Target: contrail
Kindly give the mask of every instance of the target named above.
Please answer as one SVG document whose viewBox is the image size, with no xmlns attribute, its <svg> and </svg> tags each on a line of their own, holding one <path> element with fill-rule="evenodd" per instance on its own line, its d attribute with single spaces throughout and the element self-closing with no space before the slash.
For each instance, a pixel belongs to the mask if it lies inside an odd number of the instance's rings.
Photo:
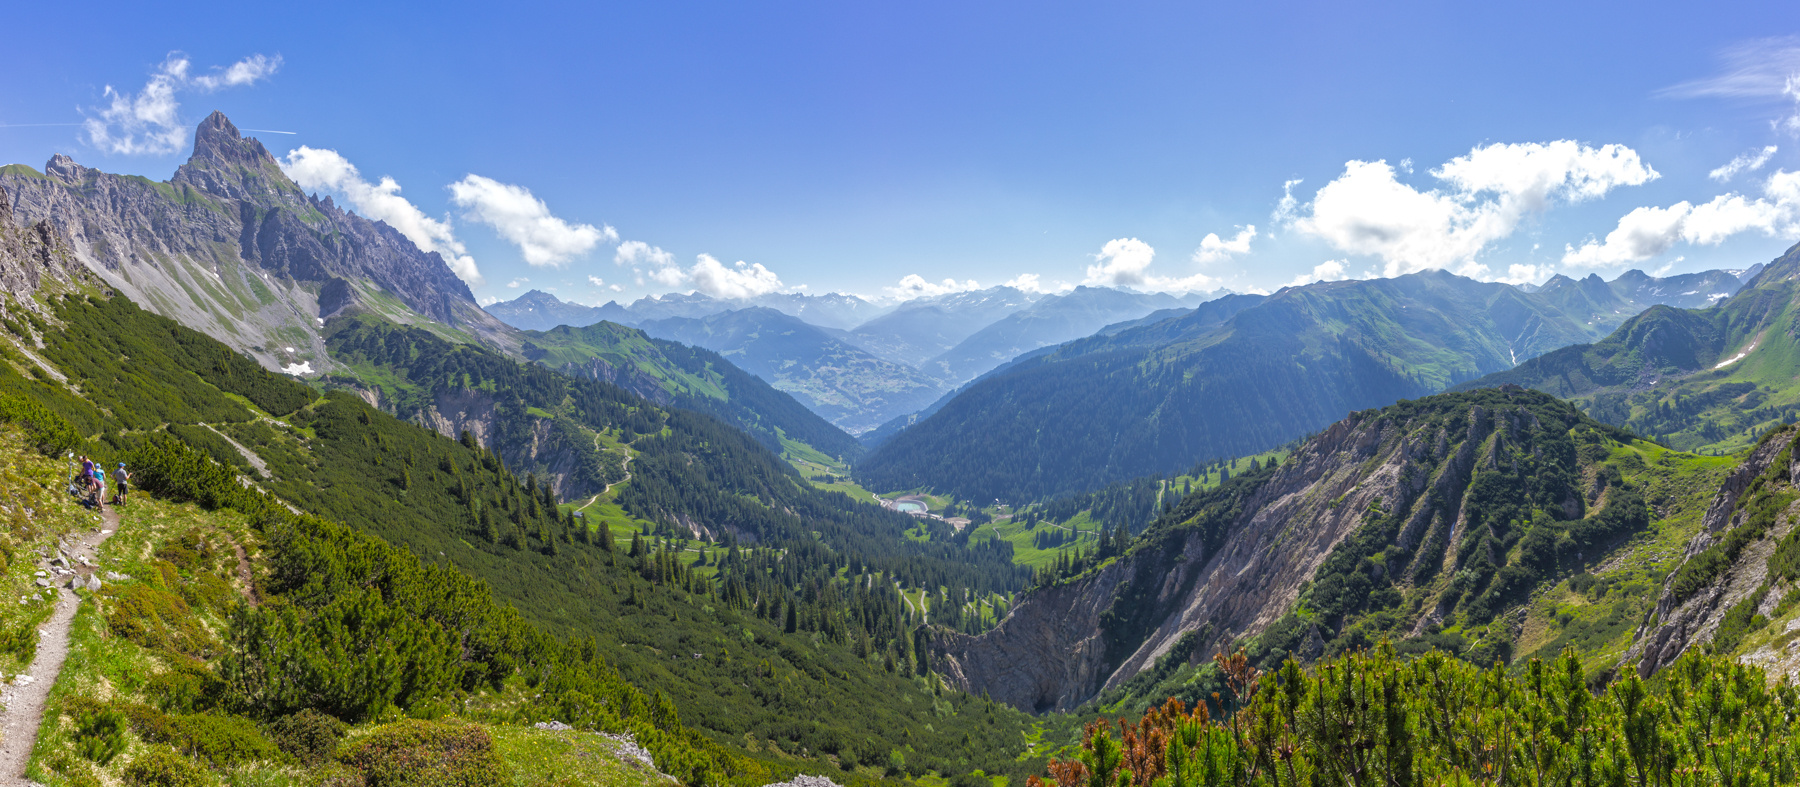
<svg viewBox="0 0 1800 787">
<path fill-rule="evenodd" d="M 247 128 L 242 130 L 244 131 L 262 133 L 272 133 L 292 135 L 295 135 L 299 132 L 260 129 L 251 129 Z"/>
</svg>

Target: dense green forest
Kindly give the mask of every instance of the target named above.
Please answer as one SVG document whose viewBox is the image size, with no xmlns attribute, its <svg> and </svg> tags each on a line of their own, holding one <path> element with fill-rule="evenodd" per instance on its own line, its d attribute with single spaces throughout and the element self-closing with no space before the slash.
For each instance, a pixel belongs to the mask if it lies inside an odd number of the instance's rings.
<svg viewBox="0 0 1800 787">
<path fill-rule="evenodd" d="M 782 763 L 824 759 L 845 771 L 901 764 L 911 773 L 1022 772 L 1023 732 L 1033 724 L 1021 713 L 949 691 L 922 670 L 914 634 L 920 615 L 899 598 L 899 587 L 927 587 L 949 598 L 1023 587 L 1030 577 L 1001 549 L 968 550 L 955 543 L 917 543 L 901 536 L 911 519 L 810 489 L 758 443 L 704 415 L 653 407 L 618 390 L 578 383 L 595 398 L 580 413 L 608 413 L 639 452 L 623 504 L 659 526 L 626 540 L 588 526 L 559 507 L 542 484 L 513 474 L 498 455 L 468 440 L 454 440 L 397 420 L 343 391 L 325 395 L 263 370 L 198 335 L 125 301 L 71 298 L 56 304 L 64 341 L 46 347 L 43 354 L 81 381 L 80 394 L 0 365 L 0 390 L 25 396 L 70 423 L 69 433 L 91 435 L 90 454 L 138 462 L 149 488 L 176 495 L 179 480 L 198 473 L 226 479 L 243 470 L 244 459 L 214 463 L 212 453 L 239 453 L 221 438 L 189 448 L 179 434 L 233 434 L 267 466 L 267 475 L 244 473 L 304 512 L 380 538 L 440 577 L 466 574 L 546 637 L 580 643 L 632 684 L 666 696 L 688 726 L 742 754 Z M 463 667 L 421 666 L 439 688 L 526 671 L 517 653 L 493 659 L 471 651 Z M 733 525 L 722 542 L 695 546 L 671 528 L 684 515 Z M 508 362 L 466 379 L 526 392 L 538 370 Z M 299 569 L 270 592 L 310 593 Z M 179 458 L 182 471 L 151 471 L 163 455 Z M 305 632 L 307 617 L 265 623 Z M 319 709 L 350 714 L 349 698 Z M 732 500 L 717 504 L 693 497 L 707 491 Z"/>
</svg>

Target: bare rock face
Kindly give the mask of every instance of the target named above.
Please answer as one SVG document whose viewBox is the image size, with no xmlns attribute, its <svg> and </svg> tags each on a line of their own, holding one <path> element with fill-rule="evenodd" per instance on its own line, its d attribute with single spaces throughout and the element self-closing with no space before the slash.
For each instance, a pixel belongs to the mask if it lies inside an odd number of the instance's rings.
<svg viewBox="0 0 1800 787">
<path fill-rule="evenodd" d="M 16 213 L 7 228 L 46 223 L 68 239 L 68 251 L 92 272 L 143 307 L 204 332 L 276 369 L 306 363 L 319 373 L 332 366 L 321 336 L 324 320 L 347 309 L 368 309 L 400 322 L 434 320 L 469 332 L 502 349 L 513 349 L 512 331 L 477 306 L 469 289 L 436 254 L 423 252 L 392 227 L 339 209 L 331 201 L 309 198 L 283 171 L 260 141 L 243 137 L 224 115 L 215 112 L 199 125 L 192 157 L 166 182 L 110 174 L 82 166 L 59 153 L 39 173 L 19 164 L 0 169 L 0 186 Z"/>
<path fill-rule="evenodd" d="M 1800 514 L 1800 502 L 1777 515 L 1765 535 L 1744 547 L 1733 562 L 1707 585 L 1683 599 L 1675 593 L 1675 581 L 1682 571 L 1680 566 L 1668 576 L 1653 614 L 1640 626 L 1621 664 L 1635 664 L 1640 675 L 1646 678 L 1677 660 L 1685 651 L 1712 641 L 1727 611 L 1758 591 L 1768 581 L 1767 561 L 1781 539 L 1791 533 Z M 1800 462 L 1789 452 L 1785 467 L 1775 467 L 1800 434 L 1791 428 L 1766 439 L 1743 464 L 1734 469 L 1710 504 L 1699 533 L 1686 545 L 1683 565 L 1721 540 L 1730 530 L 1744 524 L 1748 512 L 1740 507 L 1756 480 L 1773 472 L 1776 476 L 1764 482 L 1794 486 L 1800 479 Z M 1788 589 L 1784 584 L 1766 595 L 1759 613 L 1769 614 Z"/>
<path fill-rule="evenodd" d="M 0 190 L 0 289 L 11 296 L 12 302 L 23 308 L 36 310 L 43 308 L 32 296 L 45 289 L 66 290 L 84 287 L 97 287 L 101 281 L 81 264 L 74 253 L 70 240 L 48 222 L 40 221 L 28 226 L 17 226 L 13 209 L 5 192 Z"/>
<path fill-rule="evenodd" d="M 1313 438 L 1263 481 L 1246 484 L 1185 523 L 1159 522 L 1124 555 L 1082 576 L 1027 594 L 997 627 L 976 637 L 941 630 L 932 634 L 933 668 L 958 687 L 1031 712 L 1066 711 L 1152 667 L 1190 632 L 1196 639 L 1191 658 L 1203 658 L 1262 632 L 1288 612 L 1334 548 L 1375 513 L 1400 513 L 1398 535 L 1381 570 L 1406 571 L 1417 561 L 1441 561 L 1446 571 L 1462 568 L 1453 545 L 1467 518 L 1462 495 L 1478 467 L 1498 461 L 1500 445 L 1528 446 L 1566 427 L 1546 428 L 1532 408 L 1564 405 L 1542 394 L 1513 387 L 1484 393 L 1488 406 L 1463 404 L 1457 411 L 1368 411 L 1351 415 Z M 1406 623 L 1424 629 L 1438 612 L 1429 605 Z M 1321 648 L 1315 630 L 1303 638 L 1301 650 Z M 1584 505 L 1578 497 L 1565 503 L 1579 515 Z"/>
</svg>

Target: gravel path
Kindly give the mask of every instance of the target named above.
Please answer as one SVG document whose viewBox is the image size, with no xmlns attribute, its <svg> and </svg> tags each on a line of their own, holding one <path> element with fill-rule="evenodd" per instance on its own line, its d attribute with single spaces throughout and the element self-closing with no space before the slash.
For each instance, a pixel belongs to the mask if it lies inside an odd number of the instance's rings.
<svg viewBox="0 0 1800 787">
<path fill-rule="evenodd" d="M 24 772 L 35 745 L 48 694 L 57 679 L 67 655 L 70 629 L 80 602 L 79 597 L 66 587 L 71 577 L 86 578 L 95 571 L 96 548 L 119 527 L 116 509 L 109 507 L 103 513 L 103 529 L 84 533 L 61 544 L 62 552 L 73 564 L 74 574 L 59 573 L 49 557 L 40 561 L 40 567 L 50 573 L 53 586 L 57 587 L 58 599 L 54 613 L 41 627 L 36 657 L 26 673 L 0 689 L 0 754 L 0 784 L 30 784 L 24 778 Z"/>
</svg>

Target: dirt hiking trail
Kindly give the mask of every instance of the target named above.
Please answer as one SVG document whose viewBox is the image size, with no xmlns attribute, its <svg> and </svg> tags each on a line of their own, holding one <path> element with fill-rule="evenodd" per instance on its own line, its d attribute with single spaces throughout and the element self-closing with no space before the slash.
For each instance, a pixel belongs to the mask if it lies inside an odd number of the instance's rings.
<svg viewBox="0 0 1800 787">
<path fill-rule="evenodd" d="M 97 547 L 119 528 L 117 509 L 109 505 L 102 513 L 100 528 L 71 534 L 58 543 L 59 552 L 39 560 L 37 566 L 48 574 L 48 579 L 58 596 L 54 612 L 39 629 L 40 636 L 35 658 L 25 674 L 15 677 L 11 685 L 0 686 L 0 758 L 0 784 L 15 785 L 33 784 L 25 779 L 24 772 L 36 742 L 48 694 L 58 677 L 68 653 L 70 629 L 81 599 L 68 586 L 73 579 L 86 584 L 97 570 Z"/>
</svg>

